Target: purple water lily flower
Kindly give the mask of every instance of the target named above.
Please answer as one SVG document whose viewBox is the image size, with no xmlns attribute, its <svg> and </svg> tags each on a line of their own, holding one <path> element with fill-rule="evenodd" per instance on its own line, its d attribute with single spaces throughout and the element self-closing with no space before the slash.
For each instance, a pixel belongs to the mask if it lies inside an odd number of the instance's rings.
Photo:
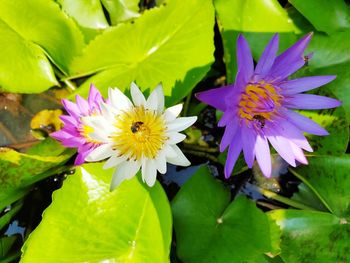
<svg viewBox="0 0 350 263">
<path fill-rule="evenodd" d="M 96 148 L 101 145 L 101 142 L 97 141 L 89 136 L 90 133 L 94 131 L 93 128 L 83 124 L 82 118 L 90 116 L 100 115 L 101 113 L 100 103 L 104 102 L 104 100 L 99 92 L 94 85 L 91 85 L 87 101 L 77 94 L 76 98 L 76 104 L 63 98 L 62 103 L 69 116 L 66 115 L 60 116 L 60 118 L 64 124 L 64 127 L 60 130 L 50 134 L 50 136 L 60 141 L 66 147 L 73 148 L 77 148 L 78 154 L 75 160 L 75 165 L 79 165 L 84 163 L 86 157 L 90 152 Z"/>
<path fill-rule="evenodd" d="M 224 113 L 217 126 L 226 127 L 220 146 L 220 151 L 224 151 L 229 146 L 225 169 L 225 178 L 230 176 L 239 154 L 243 150 L 246 163 L 251 168 L 256 159 L 264 175 L 269 178 L 271 174 L 271 163 L 269 143 L 273 146 L 280 156 L 292 166 L 296 166 L 296 161 L 307 164 L 303 149 L 312 153 L 312 149 L 302 132 L 323 136 L 328 135 L 327 131 L 313 121 L 293 111 L 293 109 L 322 109 L 338 107 L 342 103 L 337 100 L 323 96 L 301 93 L 324 85 L 335 79 L 336 76 L 314 76 L 288 80 L 289 76 L 305 65 L 304 51 L 313 35 L 309 33 L 281 54 L 277 56 L 279 36 L 275 34 L 268 44 L 255 68 L 250 49 L 243 35 L 239 36 L 237 42 L 237 55 L 238 71 L 234 84 L 202 92 L 197 94 L 198 99 L 216 108 Z"/>
</svg>

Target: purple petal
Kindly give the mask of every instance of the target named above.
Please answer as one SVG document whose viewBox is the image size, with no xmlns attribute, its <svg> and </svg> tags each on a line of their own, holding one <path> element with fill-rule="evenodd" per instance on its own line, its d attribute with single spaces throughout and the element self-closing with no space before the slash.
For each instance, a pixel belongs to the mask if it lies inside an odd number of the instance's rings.
<svg viewBox="0 0 350 263">
<path fill-rule="evenodd" d="M 298 79 L 289 80 L 278 85 L 282 88 L 282 93 L 285 95 L 291 95 L 304 92 L 310 90 L 317 88 L 326 84 L 332 81 L 337 77 L 335 76 L 315 76 L 311 77 L 306 77 Z"/>
<path fill-rule="evenodd" d="M 279 136 L 269 136 L 267 137 L 273 147 L 284 160 L 294 167 L 296 166 L 295 159 L 292 149 L 288 140 L 283 137 Z"/>
<path fill-rule="evenodd" d="M 267 46 L 266 47 L 258 63 L 257 64 L 255 71 L 255 75 L 257 75 L 258 80 L 264 78 L 271 68 L 274 62 L 278 49 L 279 39 L 279 35 L 275 34 L 271 39 Z"/>
<path fill-rule="evenodd" d="M 254 71 L 254 64 L 250 48 L 246 40 L 242 34 L 241 33 L 238 37 L 237 44 L 237 57 L 238 71 L 242 73 L 243 81 L 248 82 L 252 76 Z"/>
<path fill-rule="evenodd" d="M 62 103 L 66 111 L 73 117 L 77 119 L 79 119 L 81 115 L 81 113 L 77 105 L 66 99 L 62 99 Z"/>
<path fill-rule="evenodd" d="M 236 120 L 235 113 L 233 110 L 229 109 L 228 110 L 224 112 L 223 116 L 221 118 L 218 123 L 218 127 L 223 127 L 227 125 L 228 125 L 229 122 L 234 122 Z"/>
<path fill-rule="evenodd" d="M 313 151 L 310 145 L 305 137 L 299 129 L 291 123 L 287 121 L 282 121 L 278 122 L 278 125 L 275 125 L 274 128 L 278 135 L 285 137 L 286 139 L 290 140 L 303 149 L 307 150 L 307 151 L 311 152 Z"/>
<path fill-rule="evenodd" d="M 303 149 L 300 149 L 297 145 L 290 141 L 290 145 L 296 160 L 303 164 L 308 164 L 308 162 L 302 150 Z"/>
<path fill-rule="evenodd" d="M 97 88 L 92 84 L 90 85 L 90 89 L 88 97 L 88 104 L 90 105 L 90 109 L 94 109 L 92 108 L 96 107 L 100 110 L 99 104 L 103 102 L 103 99 L 101 94 Z"/>
<path fill-rule="evenodd" d="M 88 102 L 79 95 L 76 95 L 76 103 L 78 107 L 79 108 L 81 113 L 85 116 L 89 115 L 89 106 Z"/>
<path fill-rule="evenodd" d="M 281 70 L 281 68 L 288 67 L 293 63 L 297 61 L 303 61 L 304 63 L 304 56 L 303 58 L 304 51 L 309 43 L 311 39 L 313 34 L 311 33 L 308 34 L 302 38 L 292 46 L 285 51 L 277 57 L 272 67 L 271 72 L 272 74 L 276 76 L 275 72 L 277 72 Z"/>
<path fill-rule="evenodd" d="M 341 105 L 341 102 L 335 99 L 317 95 L 309 94 L 297 94 L 293 95 L 287 97 L 285 101 L 285 106 L 289 108 L 296 109 L 324 109 L 333 108 L 337 107 Z"/>
<path fill-rule="evenodd" d="M 256 135 L 253 130 L 250 129 L 245 125 L 244 124 L 241 130 L 241 136 L 243 147 L 244 157 L 247 164 L 249 168 L 253 168 L 252 167 L 254 163 L 255 155 L 254 146 L 255 148 Z"/>
<path fill-rule="evenodd" d="M 255 149 L 256 157 L 258 163 L 261 170 L 265 177 L 271 177 L 271 166 L 272 166 L 269 146 L 266 138 L 259 135 L 258 135 L 256 139 Z"/>
<path fill-rule="evenodd" d="M 227 158 L 225 165 L 224 174 L 225 172 L 225 178 L 229 178 L 231 174 L 235 164 L 237 160 L 242 149 L 242 145 L 241 140 L 239 133 L 236 133 L 229 147 Z"/>
<path fill-rule="evenodd" d="M 298 113 L 291 111 L 286 111 L 285 115 L 286 115 L 289 121 L 290 121 L 297 127 L 301 130 L 308 133 L 317 135 L 321 136 L 325 136 L 330 134 L 323 128 L 318 124 L 310 119 Z"/>
<path fill-rule="evenodd" d="M 299 59 L 301 60 L 297 60 L 288 64 L 286 64 L 278 68 L 273 72 L 270 75 L 268 79 L 271 82 L 277 82 L 283 80 L 284 80 L 289 76 L 298 70 L 302 67 L 303 67 L 305 63 L 303 59 Z"/>
<path fill-rule="evenodd" d="M 236 122 L 231 122 L 226 126 L 225 131 L 220 144 L 220 150 L 222 153 L 231 142 L 238 129 L 238 125 L 240 125 Z"/>
<path fill-rule="evenodd" d="M 79 125 L 77 124 L 79 124 L 77 120 L 71 116 L 63 115 L 62 114 L 59 118 L 63 121 L 66 126 L 68 124 L 75 127 Z"/>
<path fill-rule="evenodd" d="M 199 100 L 221 111 L 225 111 L 226 108 L 225 99 L 224 99 L 233 87 L 233 85 L 223 87 L 209 90 L 208 91 L 200 92 L 195 95 L 197 98 Z"/>
</svg>

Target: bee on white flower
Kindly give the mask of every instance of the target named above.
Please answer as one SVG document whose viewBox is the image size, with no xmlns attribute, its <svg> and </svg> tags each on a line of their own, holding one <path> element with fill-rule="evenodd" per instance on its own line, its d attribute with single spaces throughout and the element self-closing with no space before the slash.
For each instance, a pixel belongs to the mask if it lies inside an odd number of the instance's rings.
<svg viewBox="0 0 350 263">
<path fill-rule="evenodd" d="M 161 174 L 165 174 L 167 168 L 166 163 L 182 166 L 187 166 L 191 164 L 176 144 L 184 140 L 186 136 L 180 132 L 193 124 L 197 119 L 197 117 L 178 117 L 182 109 L 182 104 L 176 105 L 164 110 L 164 96 L 162 86 L 158 85 L 146 100 L 144 96 L 136 84 L 132 83 L 130 88 L 132 101 L 117 88 L 113 89 L 109 88 L 109 103 L 101 103 L 101 116 L 83 118 L 83 122 L 95 130 L 88 135 L 94 139 L 104 143 L 92 151 L 85 159 L 90 162 L 99 161 L 108 158 L 104 166 L 104 170 L 116 166 L 111 183 L 111 190 L 115 189 L 123 180 L 132 178 L 141 168 L 142 179 L 150 186 L 154 185 L 158 170 Z"/>
</svg>

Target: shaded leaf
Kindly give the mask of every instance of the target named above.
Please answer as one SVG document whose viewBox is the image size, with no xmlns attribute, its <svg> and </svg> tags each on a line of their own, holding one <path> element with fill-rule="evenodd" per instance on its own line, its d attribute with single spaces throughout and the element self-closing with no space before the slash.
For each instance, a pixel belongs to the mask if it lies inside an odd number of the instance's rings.
<svg viewBox="0 0 350 263">
<path fill-rule="evenodd" d="M 169 257 L 171 237 L 171 213 L 167 198 L 159 183 L 152 188 L 148 187 L 135 177 L 129 181 L 125 181 L 113 192 L 109 191 L 110 180 L 114 169 L 102 170 L 102 164 L 87 164 L 77 169 L 78 172 L 67 179 L 62 188 L 54 193 L 52 204 L 45 212 L 41 223 L 28 239 L 23 249 L 24 253 L 21 262 L 100 262 L 105 261 L 128 262 L 167 262 Z"/>
<path fill-rule="evenodd" d="M 0 230 L 2 230 L 5 226 L 9 224 L 13 216 L 17 214 L 21 208 L 22 207 L 22 203 L 18 203 L 12 206 L 11 206 L 10 210 L 4 214 L 0 217 Z"/>
<path fill-rule="evenodd" d="M 235 198 L 237 199 L 230 204 L 230 194 L 229 190 L 211 176 L 208 168 L 203 166 L 188 181 L 180 190 L 172 202 L 172 206 L 177 244 L 177 253 L 180 259 L 184 262 L 198 262 L 198 258 L 202 262 L 240 262 L 252 260 L 262 257 L 264 252 L 274 251 L 278 246 L 279 230 L 273 223 L 270 223 L 266 215 L 256 207 L 254 203 L 242 196 Z"/>
</svg>

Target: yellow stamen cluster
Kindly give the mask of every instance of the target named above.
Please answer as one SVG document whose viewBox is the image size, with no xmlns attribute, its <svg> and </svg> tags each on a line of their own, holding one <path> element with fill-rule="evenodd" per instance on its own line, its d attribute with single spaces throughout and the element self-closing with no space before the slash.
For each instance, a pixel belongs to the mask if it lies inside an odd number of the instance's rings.
<svg viewBox="0 0 350 263">
<path fill-rule="evenodd" d="M 90 126 L 86 125 L 82 125 L 79 129 L 79 132 L 81 136 L 85 138 L 87 142 L 92 143 L 100 144 L 101 143 L 93 139 L 88 135 L 93 132 L 94 132 L 94 129 Z"/>
<path fill-rule="evenodd" d="M 243 119 L 248 121 L 259 120 L 271 120 L 271 117 L 276 113 L 276 109 L 281 105 L 281 96 L 277 93 L 276 89 L 273 85 L 264 83 L 260 83 L 256 84 L 247 84 L 245 91 L 242 95 L 239 104 L 239 108 L 238 115 Z"/>
<path fill-rule="evenodd" d="M 147 110 L 143 106 L 139 107 L 135 107 L 129 111 L 123 112 L 116 117 L 116 121 L 114 125 L 117 129 L 117 132 L 113 133 L 111 137 L 114 142 L 114 148 L 119 151 L 120 155 L 128 156 L 129 159 L 139 160 L 143 157 L 150 158 L 155 158 L 167 139 L 165 122 L 162 116 L 153 111 Z"/>
</svg>

